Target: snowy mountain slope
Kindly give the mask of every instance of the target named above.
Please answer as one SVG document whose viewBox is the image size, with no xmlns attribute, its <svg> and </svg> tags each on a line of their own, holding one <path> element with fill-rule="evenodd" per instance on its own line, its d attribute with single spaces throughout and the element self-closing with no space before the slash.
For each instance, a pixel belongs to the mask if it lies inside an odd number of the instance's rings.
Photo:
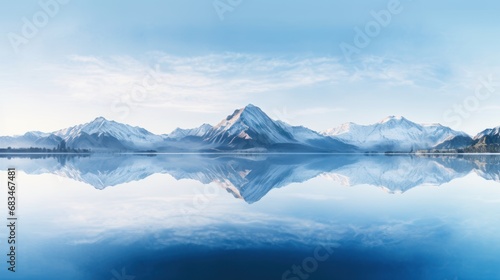
<svg viewBox="0 0 500 280">
<path fill-rule="evenodd" d="M 302 143 L 306 143 L 309 141 L 320 140 L 324 139 L 324 136 L 312 130 L 302 126 L 292 126 L 284 122 L 278 120 L 278 121 L 275 122 L 291 135 L 293 135 L 294 139 Z"/>
<path fill-rule="evenodd" d="M 434 147 L 439 144 L 456 136 L 467 136 L 465 133 L 452 130 L 453 129 L 437 124 L 417 124 L 408 120 L 403 117 L 390 116 L 379 122 L 371 125 L 360 125 L 352 123 L 348 123 L 332 129 L 323 132 L 323 134 L 343 141 L 369 151 L 401 151 L 406 152 L 415 151 L 421 149 L 429 149 Z"/>
<path fill-rule="evenodd" d="M 251 104 L 247 106 L 237 110 L 231 115 L 209 130 L 206 134 L 202 136 L 204 142 L 216 145 L 223 149 L 248 149 L 263 148 L 267 150 L 282 151 L 352 151 L 356 148 L 346 144 L 341 141 L 324 136 L 307 128 L 300 126 L 292 126 L 280 121 L 274 121 L 259 108 Z"/>
<path fill-rule="evenodd" d="M 28 132 L 23 135 L 13 136 L 0 136 L 0 148 L 5 148 L 9 147 L 14 148 L 27 148 L 31 147 L 46 148 L 54 148 L 59 144 L 61 139 L 49 133 L 45 133 L 37 131 Z"/>
<path fill-rule="evenodd" d="M 109 121 L 102 117 L 99 117 L 91 122 L 79 125 L 53 132 L 53 134 L 60 137 L 66 141 L 68 146 L 75 148 L 105 148 L 110 149 L 114 148 L 118 149 L 137 148 L 150 148 L 162 142 L 163 138 L 139 127 L 134 127 L 113 121 Z"/>
<path fill-rule="evenodd" d="M 488 142 L 494 143 L 498 143 L 500 139 L 500 126 L 498 127 L 484 130 L 476 135 L 473 139 L 473 140 L 478 141 L 485 138 L 489 138 L 489 140 Z"/>
<path fill-rule="evenodd" d="M 247 148 L 254 146 L 267 146 L 279 143 L 290 143 L 297 142 L 290 133 L 271 119 L 259 108 L 250 104 L 244 108 L 236 110 L 225 119 L 215 126 L 207 133 L 203 136 L 204 141 L 212 143 L 223 144 L 230 147 Z"/>
<path fill-rule="evenodd" d="M 177 128 L 173 131 L 167 135 L 165 135 L 166 140 L 167 139 L 174 139 L 179 140 L 183 138 L 191 136 L 196 137 L 201 137 L 207 133 L 213 128 L 212 125 L 208 124 L 204 124 L 199 127 L 191 129 L 185 129 Z"/>
<path fill-rule="evenodd" d="M 273 120 L 256 106 L 250 104 L 245 107 L 237 110 L 215 126 L 204 124 L 199 127 L 191 129 L 178 128 L 169 134 L 156 135 L 142 128 L 123 124 L 100 117 L 88 123 L 78 125 L 50 133 L 30 132 L 20 136 L 0 136 L 0 148 L 26 148 L 30 147 L 47 148 L 57 147 L 64 139 L 67 147 L 89 149 L 93 151 L 136 151 L 151 150 L 167 152 L 202 152 L 235 151 L 258 152 L 358 152 L 370 151 L 379 152 L 393 151 L 400 152 L 412 152 L 435 149 L 492 152 L 500 151 L 500 127 L 483 131 L 473 139 L 466 134 L 438 124 L 418 124 L 401 117 L 391 116 L 373 125 L 360 125 L 353 123 L 347 123 L 335 128 L 319 133 L 302 126 L 292 126 L 281 121 Z"/>
<path fill-rule="evenodd" d="M 48 147 L 46 148 L 52 147 L 56 147 L 61 143 L 62 139 L 62 138 L 53 134 L 50 134 L 46 136 L 42 136 L 35 140 L 34 144 L 34 147 Z"/>
<path fill-rule="evenodd" d="M 441 150 L 450 150 L 463 149 L 472 145 L 474 141 L 470 136 L 466 135 L 459 135 L 452 137 L 439 144 L 434 147 L 434 149 Z"/>
<path fill-rule="evenodd" d="M 496 153 L 500 152 L 500 126 L 498 127 L 484 130 L 476 135 L 473 139 L 472 145 L 464 149 L 464 151 L 468 152 L 491 153 Z"/>
</svg>

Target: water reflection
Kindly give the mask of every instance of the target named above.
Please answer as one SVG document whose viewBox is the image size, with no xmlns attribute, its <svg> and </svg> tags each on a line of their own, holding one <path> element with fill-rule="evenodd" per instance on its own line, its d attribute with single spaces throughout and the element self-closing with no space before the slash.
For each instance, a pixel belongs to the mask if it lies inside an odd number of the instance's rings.
<svg viewBox="0 0 500 280">
<path fill-rule="evenodd" d="M 7 164 L 13 165 L 29 174 L 51 173 L 89 184 L 98 189 L 119 185 L 129 182 L 142 180 L 156 173 L 169 174 L 178 180 L 185 179 L 193 179 L 205 184 L 216 183 L 238 198 L 242 198 L 249 203 L 257 202 L 272 189 L 286 186 L 292 183 L 300 183 L 321 176 L 347 186 L 366 184 L 383 188 L 391 193 L 402 193 L 418 186 L 427 185 L 437 186 L 465 176 L 472 172 L 487 180 L 500 181 L 500 157 L 485 155 L 457 155 L 435 156 L 401 155 L 384 156 L 362 155 L 249 155 L 245 156 L 231 155 L 103 155 L 80 156 L 65 155 L 25 155 L 13 157 L 9 156 Z"/>
<path fill-rule="evenodd" d="M 0 157 L 1 169 L 13 166 L 19 170 L 19 224 L 19 273 L 14 276 L 0 269 L 0 279 L 119 279 L 114 272 L 122 272 L 140 279 L 303 279 L 295 274 L 285 274 L 295 265 L 302 266 L 304 260 L 310 260 L 318 246 L 333 248 L 333 253 L 314 270 L 304 271 L 310 279 L 500 279 L 498 252 L 500 248 L 500 188 L 496 187 L 499 180 L 499 157 L 478 155 L 434 156 L 400 155 L 396 156 L 340 155 L 125 155 L 56 156 L 24 155 L 13 157 Z M 401 195 L 388 195 L 372 185 L 393 193 L 411 191 Z M 205 203 L 197 204 L 195 198 L 201 193 Z M 1 227 L 0 236 L 7 236 L 6 227 Z M 232 198 L 221 187 L 245 202 Z M 338 184 L 358 187 L 345 189 Z M 428 187 L 442 184 L 442 188 Z M 105 191 L 97 191 L 88 185 Z"/>
</svg>

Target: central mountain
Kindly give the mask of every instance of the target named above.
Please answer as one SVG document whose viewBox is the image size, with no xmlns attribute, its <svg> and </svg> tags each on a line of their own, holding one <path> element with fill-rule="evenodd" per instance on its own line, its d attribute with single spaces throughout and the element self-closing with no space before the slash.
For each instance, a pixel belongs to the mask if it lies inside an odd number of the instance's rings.
<svg viewBox="0 0 500 280">
<path fill-rule="evenodd" d="M 236 110 L 212 129 L 204 136 L 204 140 L 213 143 L 224 144 L 233 147 L 247 148 L 252 145 L 267 146 L 279 143 L 285 143 L 296 142 L 293 135 L 267 116 L 260 108 L 250 104 L 244 108 Z"/>
<path fill-rule="evenodd" d="M 213 127 L 209 127 L 205 125 L 196 129 L 184 130 L 180 133 L 177 129 L 166 138 L 174 141 L 188 138 L 192 141 L 197 138 L 204 149 L 217 151 L 236 150 L 272 151 L 307 152 L 346 152 L 355 151 L 355 147 L 351 146 L 333 138 L 323 136 L 316 132 L 301 126 L 292 126 L 280 121 L 274 121 L 259 108 L 251 104 L 243 108 L 236 110 L 230 115 Z M 179 134 L 183 136 L 179 138 L 175 138 Z M 200 135 L 200 131 L 204 131 L 204 133 Z M 184 132 L 193 132 L 187 134 Z"/>
</svg>

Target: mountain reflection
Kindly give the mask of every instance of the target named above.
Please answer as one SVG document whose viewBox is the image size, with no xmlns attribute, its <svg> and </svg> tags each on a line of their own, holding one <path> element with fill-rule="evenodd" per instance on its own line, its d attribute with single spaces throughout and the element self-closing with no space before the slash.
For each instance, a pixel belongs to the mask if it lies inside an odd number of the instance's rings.
<svg viewBox="0 0 500 280">
<path fill-rule="evenodd" d="M 422 185 L 440 185 L 473 172 L 485 179 L 500 182 L 500 157 L 484 155 L 457 155 L 435 156 L 400 155 L 266 155 L 159 155 L 92 155 L 88 156 L 56 155 L 51 156 L 31 155 L 14 156 L 0 155 L 0 160 L 29 174 L 51 173 L 86 183 L 100 189 L 142 179 L 157 173 L 168 174 L 178 180 L 185 179 L 197 180 L 203 184 L 216 183 L 238 198 L 242 198 L 249 203 L 257 202 L 272 189 L 286 186 L 292 183 L 301 183 L 317 177 L 322 176 L 347 186 L 366 184 L 381 187 L 392 193 L 401 193 Z"/>
</svg>

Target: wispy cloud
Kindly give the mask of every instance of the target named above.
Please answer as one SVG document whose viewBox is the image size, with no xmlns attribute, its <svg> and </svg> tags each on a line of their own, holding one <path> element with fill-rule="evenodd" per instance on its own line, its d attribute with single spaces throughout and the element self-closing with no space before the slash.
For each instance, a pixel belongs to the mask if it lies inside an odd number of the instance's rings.
<svg viewBox="0 0 500 280">
<path fill-rule="evenodd" d="M 331 113 L 344 112 L 348 110 L 346 108 L 338 107 L 309 107 L 304 109 L 292 110 L 285 106 L 276 108 L 269 112 L 271 117 L 271 118 L 285 122 L 290 124 L 294 124 L 303 117 L 308 116 L 316 116 Z"/>
<path fill-rule="evenodd" d="M 392 58 L 376 56 L 366 56 L 361 58 L 350 66 L 352 70 L 351 81 L 362 82 L 372 81 L 375 82 L 382 82 L 390 86 L 409 86 L 439 88 L 445 86 L 452 74 L 452 70 L 446 66 L 422 61 L 405 61 Z"/>
<path fill-rule="evenodd" d="M 250 95 L 274 92 L 324 84 L 329 85 L 357 83 L 368 81 L 393 85 L 419 86 L 428 83 L 441 84 L 439 71 L 431 65 L 419 64 L 409 66 L 400 61 L 373 57 L 366 58 L 356 67 L 342 64 L 336 57 L 270 57 L 247 54 L 231 53 L 189 57 L 174 56 L 162 53 L 151 53 L 144 59 L 139 59 L 128 56 L 98 57 L 94 56 L 70 56 L 64 65 L 53 66 L 49 69 L 58 73 L 53 76 L 53 82 L 62 88 L 77 100 L 96 100 L 110 103 L 117 100 L 126 101 L 135 106 L 162 108 L 175 108 L 180 110 L 204 112 L 214 112 L 224 104 L 239 104 Z M 306 108 L 294 114 L 303 115 L 334 110 L 342 110 L 342 108 L 318 108 Z"/>
<path fill-rule="evenodd" d="M 132 104 L 139 106 L 162 107 L 192 110 L 194 105 L 198 111 L 204 108 L 209 111 L 216 108 L 222 103 L 235 102 L 249 95 L 288 89 L 322 83 L 335 83 L 346 79 L 349 74 L 334 58 L 309 58 L 295 59 L 275 58 L 269 59 L 259 56 L 240 54 L 224 54 L 193 57 L 180 57 L 156 53 L 149 56 L 149 63 L 130 57 L 116 57 L 70 56 L 64 66 L 54 66 L 49 70 L 59 72 L 53 82 L 67 90 L 75 99 L 88 100 L 97 100 L 110 102 L 114 99 L 128 98 Z"/>
</svg>

